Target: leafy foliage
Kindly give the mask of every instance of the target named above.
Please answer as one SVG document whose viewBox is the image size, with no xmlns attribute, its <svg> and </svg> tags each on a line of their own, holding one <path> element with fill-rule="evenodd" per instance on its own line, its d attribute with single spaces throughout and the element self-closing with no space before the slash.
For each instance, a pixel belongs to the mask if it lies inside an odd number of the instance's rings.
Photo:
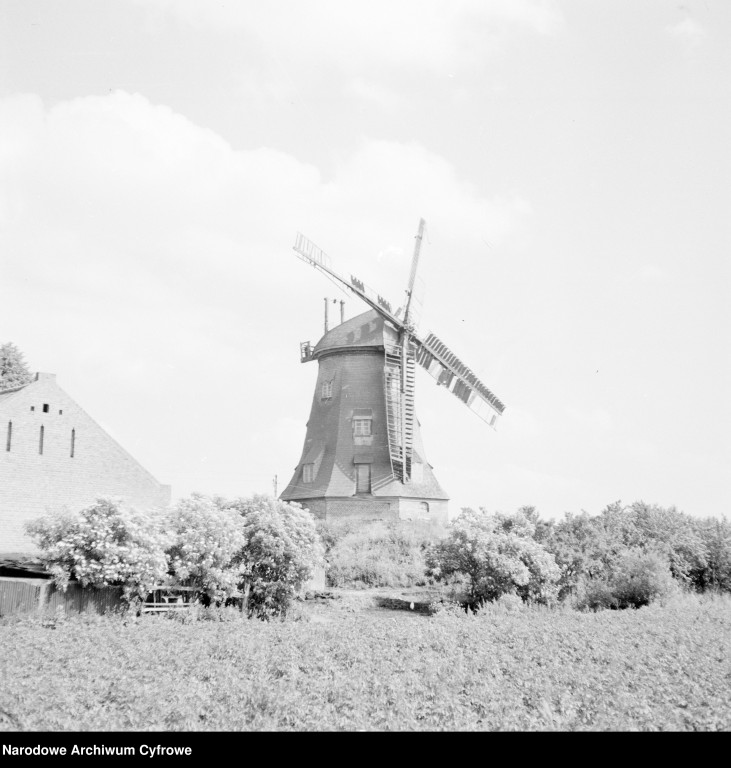
<svg viewBox="0 0 731 768">
<path fill-rule="evenodd" d="M 319 524 L 318 529 L 327 549 L 327 579 L 330 586 L 358 588 L 365 587 L 407 587 L 426 583 L 425 568 L 425 551 L 437 537 L 432 527 L 413 523 L 409 524 L 376 522 L 359 524 Z"/>
<path fill-rule="evenodd" d="M 286 613 L 297 591 L 313 574 L 315 567 L 322 563 L 322 547 L 312 515 L 298 504 L 283 502 L 267 496 L 256 495 L 249 499 L 240 499 L 227 503 L 228 508 L 237 511 L 243 518 L 243 531 L 244 543 L 234 561 L 240 573 L 240 585 L 244 593 L 247 609 L 260 617 Z"/>
<path fill-rule="evenodd" d="M 722 588 L 731 563 L 731 527 L 724 521 L 700 521 L 671 507 L 665 508 L 640 501 L 627 506 L 615 501 L 596 516 L 567 514 L 563 520 L 544 527 L 542 542 L 554 555 L 561 568 L 560 595 L 566 597 L 585 587 L 587 581 L 602 581 L 608 585 L 626 566 L 628 553 L 632 551 L 655 555 L 667 564 L 673 577 L 678 583 L 695 589 Z"/>
<path fill-rule="evenodd" d="M 610 584 L 619 608 L 630 607 L 637 608 L 648 605 L 656 599 L 670 594 L 676 585 L 666 558 L 655 552 L 645 552 L 637 549 L 624 552 L 616 564 Z"/>
<path fill-rule="evenodd" d="M 691 582 L 700 590 L 707 590 L 731 592 L 731 522 L 725 519 L 708 518 L 696 521 L 696 530 L 702 542 L 704 557 L 704 563 L 690 573 Z"/>
<path fill-rule="evenodd" d="M 525 601 L 549 602 L 556 598 L 560 570 L 555 560 L 534 538 L 535 524 L 520 511 L 514 515 L 490 514 L 482 508 L 479 512 L 466 508 L 452 525 L 447 539 L 435 545 L 427 554 L 428 573 L 438 579 L 448 579 L 456 575 L 465 575 L 468 579 L 470 601 L 495 600 L 505 593 L 515 593 Z"/>
<path fill-rule="evenodd" d="M 75 578 L 84 586 L 96 587 L 122 585 L 125 598 L 144 597 L 155 584 L 165 579 L 167 572 L 166 546 L 169 540 L 162 530 L 161 521 L 153 515 L 128 508 L 118 499 L 99 497 L 95 503 L 75 514 L 47 515 L 26 524 L 26 530 L 37 542 L 42 552 L 41 556 L 58 585 L 64 588 L 71 578 Z"/>
<path fill-rule="evenodd" d="M 179 585 L 194 587 L 207 594 L 212 602 L 220 602 L 236 593 L 238 584 L 241 579 L 241 567 L 233 562 L 245 542 L 243 521 L 239 513 L 208 497 L 198 494 L 193 495 L 178 502 L 168 511 L 165 521 L 166 530 L 172 535 L 172 543 L 167 551 L 170 573 Z"/>
<path fill-rule="evenodd" d="M 25 362 L 22 352 L 12 343 L 8 342 L 0 346 L 0 391 L 6 390 L 25 385 L 32 380 L 32 375 Z"/>
</svg>

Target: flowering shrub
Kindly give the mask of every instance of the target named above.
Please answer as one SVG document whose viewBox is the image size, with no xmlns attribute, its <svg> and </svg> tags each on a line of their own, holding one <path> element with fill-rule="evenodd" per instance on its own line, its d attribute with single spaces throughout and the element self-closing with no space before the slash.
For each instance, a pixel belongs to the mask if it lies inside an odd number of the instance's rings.
<svg viewBox="0 0 731 768">
<path fill-rule="evenodd" d="M 221 502 L 199 494 L 194 494 L 188 498 L 179 501 L 168 512 L 165 523 L 173 541 L 168 551 L 170 573 L 179 585 L 198 588 L 207 594 L 213 602 L 218 602 L 235 593 L 241 576 L 241 566 L 233 562 L 235 556 L 244 545 L 243 519 L 235 510 L 225 507 Z"/>
<path fill-rule="evenodd" d="M 521 513 L 512 516 L 489 514 L 482 508 L 478 513 L 471 509 L 465 509 L 452 525 L 448 538 L 432 547 L 427 554 L 428 574 L 437 579 L 448 579 L 456 575 L 467 576 L 470 602 L 474 603 L 484 600 L 492 601 L 507 593 L 515 593 L 525 601 L 548 602 L 555 599 L 560 571 L 553 557 L 533 537 L 536 525 Z"/>
<path fill-rule="evenodd" d="M 277 614 L 285 614 L 298 589 L 313 575 L 314 568 L 322 562 L 322 547 L 315 525 L 314 518 L 298 504 L 283 502 L 270 497 L 257 495 L 249 499 L 239 499 L 229 503 L 230 508 L 237 511 L 243 518 L 244 543 L 236 558 L 247 609 L 253 614 L 264 618 Z"/>
<path fill-rule="evenodd" d="M 424 553 L 436 536 L 430 528 L 413 523 L 387 523 L 376 521 L 353 524 L 319 524 L 318 530 L 327 548 L 327 578 L 329 586 L 340 587 L 406 587 L 426 583 Z"/>
<path fill-rule="evenodd" d="M 126 599 L 145 596 L 155 584 L 164 579 L 167 573 L 167 559 L 165 554 L 168 538 L 162 531 L 159 519 L 148 513 L 143 513 L 124 506 L 120 500 L 100 496 L 95 503 L 76 514 L 48 515 L 26 523 L 26 530 L 37 542 L 42 551 L 42 558 L 58 585 L 64 589 L 71 578 L 75 578 L 84 586 L 99 587 L 121 585 Z"/>
</svg>

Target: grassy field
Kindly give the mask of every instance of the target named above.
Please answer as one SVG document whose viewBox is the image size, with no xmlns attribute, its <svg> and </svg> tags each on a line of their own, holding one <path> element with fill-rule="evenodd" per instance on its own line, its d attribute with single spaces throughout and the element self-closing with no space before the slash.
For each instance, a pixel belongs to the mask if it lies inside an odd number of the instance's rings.
<svg viewBox="0 0 731 768">
<path fill-rule="evenodd" d="M 567 610 L 490 608 L 477 617 L 448 612 L 432 616 L 376 609 L 365 595 L 355 601 L 337 600 L 306 606 L 302 620 L 266 623 L 254 620 L 202 621 L 186 624 L 163 618 L 78 617 L 61 620 L 4 620 L 0 625 L 0 728 L 7 730 L 363 730 L 501 729 L 506 730 L 714 730 L 731 728 L 731 599 L 678 598 L 671 604 L 628 611 L 587 614 Z"/>
</svg>

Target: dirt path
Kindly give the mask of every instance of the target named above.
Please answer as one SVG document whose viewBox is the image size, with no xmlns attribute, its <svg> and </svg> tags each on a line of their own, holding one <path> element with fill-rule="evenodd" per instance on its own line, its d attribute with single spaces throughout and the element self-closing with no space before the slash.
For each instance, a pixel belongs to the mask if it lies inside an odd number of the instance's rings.
<svg viewBox="0 0 731 768">
<path fill-rule="evenodd" d="M 348 616 L 361 615 L 388 617 L 400 620 L 428 617 L 432 612 L 429 606 L 440 598 L 441 594 L 433 589 L 416 587 L 412 588 L 391 588 L 351 589 L 333 588 L 320 592 L 316 592 L 313 597 L 304 600 L 300 605 L 310 621 L 330 623 L 340 620 Z"/>
</svg>

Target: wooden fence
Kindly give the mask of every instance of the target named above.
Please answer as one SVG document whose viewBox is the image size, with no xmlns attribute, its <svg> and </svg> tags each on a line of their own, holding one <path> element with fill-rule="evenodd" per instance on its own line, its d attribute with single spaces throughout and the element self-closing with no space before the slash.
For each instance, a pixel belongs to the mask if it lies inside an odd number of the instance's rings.
<svg viewBox="0 0 731 768">
<path fill-rule="evenodd" d="M 51 580 L 43 579 L 0 577 L 0 616 L 6 616 L 48 611 L 54 612 L 61 607 L 66 613 L 77 613 L 88 612 L 100 614 L 126 606 L 121 596 L 121 587 L 93 588 L 82 588 L 78 583 L 70 582 L 65 592 L 59 590 Z"/>
</svg>

